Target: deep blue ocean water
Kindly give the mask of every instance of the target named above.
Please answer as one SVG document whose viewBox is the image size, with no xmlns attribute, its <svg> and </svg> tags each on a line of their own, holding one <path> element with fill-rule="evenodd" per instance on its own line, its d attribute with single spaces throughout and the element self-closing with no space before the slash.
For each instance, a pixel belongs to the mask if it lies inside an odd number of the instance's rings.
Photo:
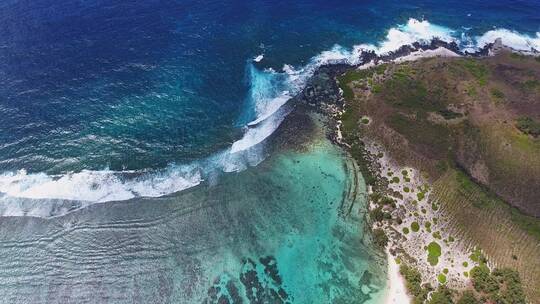
<svg viewBox="0 0 540 304">
<path fill-rule="evenodd" d="M 264 60 L 258 65 L 259 69 L 271 67 L 279 71 L 285 63 L 297 67 L 307 64 L 311 58 L 337 44 L 347 47 L 362 43 L 373 43 L 384 40 L 387 30 L 412 18 L 421 19 L 475 36 L 497 27 L 512 30 L 535 37 L 540 28 L 540 3 L 536 1 L 356 1 L 152 1 L 135 2 L 114 1 L 9 1 L 0 4 L 0 171 L 24 170 L 54 174 L 84 170 L 139 170 L 164 167 L 172 163 L 184 164 L 227 148 L 243 135 L 241 115 L 246 112 L 249 84 L 248 66 L 251 58 L 264 53 Z"/>
<path fill-rule="evenodd" d="M 297 93 L 317 66 L 330 62 L 354 63 L 356 49 L 369 47 L 383 53 L 405 43 L 437 37 L 456 41 L 464 49 L 473 49 L 500 36 L 505 44 L 524 51 L 540 50 L 540 1 L 285 1 L 30 1 L 8 0 L 0 3 L 0 232 L 0 294 L 11 303 L 213 303 L 226 298 L 228 303 L 277 301 L 296 303 L 378 303 L 384 283 L 383 269 L 364 234 L 360 217 L 343 217 L 337 206 L 347 201 L 362 210 L 363 198 L 350 199 L 347 194 L 352 182 L 346 167 L 347 159 L 338 149 L 322 142 L 307 153 L 267 155 L 264 139 L 277 128 L 285 114 L 280 106 Z"/>
</svg>

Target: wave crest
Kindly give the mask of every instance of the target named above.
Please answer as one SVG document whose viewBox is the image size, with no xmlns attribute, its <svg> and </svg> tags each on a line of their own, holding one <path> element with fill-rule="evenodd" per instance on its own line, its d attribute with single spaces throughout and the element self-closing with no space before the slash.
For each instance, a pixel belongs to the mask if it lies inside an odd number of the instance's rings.
<svg viewBox="0 0 540 304">
<path fill-rule="evenodd" d="M 23 204 L 13 198 L 36 199 L 64 199 L 91 203 L 130 199 L 137 197 L 155 197 L 170 194 L 199 184 L 205 179 L 212 181 L 223 172 L 241 171 L 250 166 L 258 165 L 264 158 L 262 143 L 276 130 L 287 114 L 283 107 L 289 100 L 303 89 L 309 79 L 320 66 L 335 63 L 355 65 L 360 64 L 363 51 L 371 51 L 379 55 L 390 54 L 405 45 L 417 43 L 429 43 L 435 38 L 449 43 L 454 42 L 465 50 L 477 50 L 501 37 L 503 44 L 518 51 L 537 53 L 540 49 L 540 32 L 533 37 L 504 29 L 491 30 L 478 37 L 472 38 L 465 33 L 461 33 L 443 26 L 432 24 L 426 20 L 419 21 L 411 18 L 407 23 L 390 29 L 387 33 L 385 40 L 375 44 L 360 44 L 349 49 L 338 45 L 313 57 L 306 66 L 296 67 L 285 64 L 280 73 L 271 69 L 259 70 L 252 63 L 261 61 L 264 57 L 260 55 L 248 61 L 247 70 L 250 88 L 243 117 L 244 135 L 227 149 L 205 159 L 186 165 L 171 164 L 165 169 L 152 172 L 122 172 L 106 170 L 100 171 L 84 171 L 56 176 L 47 175 L 43 173 L 28 174 L 25 170 L 0 174 L 0 193 L 4 194 L 0 199 L 0 215 L 28 215 L 47 216 L 47 212 L 36 212 L 33 208 L 39 208 L 38 203 Z M 71 208 L 60 208 L 60 213 L 68 212 Z M 18 208 L 6 208 L 11 204 Z"/>
</svg>

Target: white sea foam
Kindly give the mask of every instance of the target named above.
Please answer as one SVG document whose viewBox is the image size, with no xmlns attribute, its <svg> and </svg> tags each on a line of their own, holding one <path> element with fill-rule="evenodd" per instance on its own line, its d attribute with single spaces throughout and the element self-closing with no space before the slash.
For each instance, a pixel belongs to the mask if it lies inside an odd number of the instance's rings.
<svg viewBox="0 0 540 304">
<path fill-rule="evenodd" d="M 521 34 L 517 32 L 504 29 L 497 29 L 495 30 L 491 30 L 485 33 L 481 36 L 476 39 L 477 43 L 477 47 L 481 48 L 487 44 L 492 43 L 498 38 L 501 38 L 503 44 L 514 49 L 514 50 L 528 52 L 540 52 L 540 32 L 536 32 L 536 37 L 532 37 L 528 35 Z"/>
<path fill-rule="evenodd" d="M 129 199 L 140 196 L 151 197 L 161 196 L 197 185 L 201 180 L 200 172 L 195 168 L 171 166 L 162 172 L 143 173 L 137 177 L 124 177 L 125 172 L 117 172 L 108 170 L 98 171 L 84 170 L 80 172 L 54 176 L 43 173 L 29 174 L 23 169 L 16 172 L 10 172 L 0 175 L 0 190 L 9 196 L 36 199 L 44 199 L 49 198 L 98 202 Z"/>
<path fill-rule="evenodd" d="M 404 25 L 400 25 L 396 28 L 389 29 L 386 40 L 379 44 L 375 49 L 378 54 L 386 54 L 390 52 L 395 51 L 404 45 L 409 45 L 418 42 L 427 43 L 436 38 L 446 42 L 450 42 L 455 41 L 454 35 L 455 31 L 442 26 L 432 24 L 426 20 L 420 21 L 412 18 Z"/>
<path fill-rule="evenodd" d="M 264 56 L 265 55 L 261 54 L 257 56 L 252 60 L 255 62 L 259 62 L 263 60 Z"/>
<path fill-rule="evenodd" d="M 503 44 L 519 51 L 531 52 L 540 50 L 540 32 L 534 37 L 503 29 L 491 30 L 480 36 L 473 38 L 448 28 L 430 23 L 426 20 L 409 19 L 407 23 L 390 29 L 384 41 L 376 44 L 360 44 L 348 49 L 338 45 L 313 57 L 306 66 L 296 67 L 285 64 L 280 72 L 271 69 L 259 70 L 251 63 L 263 61 L 264 55 L 259 55 L 251 60 L 248 65 L 250 88 L 246 104 L 246 115 L 244 136 L 232 144 L 230 148 L 217 153 L 210 157 L 188 165 L 170 165 L 166 169 L 138 174 L 108 170 L 75 172 L 57 176 L 52 176 L 41 173 L 30 174 L 23 170 L 0 174 L 0 203 L 0 215 L 24 215 L 47 216 L 52 209 L 56 215 L 73 209 L 67 203 L 59 201 L 55 207 L 50 205 L 42 210 L 37 207 L 36 199 L 58 199 L 79 201 L 78 206 L 84 206 L 90 203 L 129 199 L 137 197 L 154 197 L 166 195 L 197 185 L 204 179 L 212 181 L 223 172 L 241 171 L 250 166 L 258 165 L 264 158 L 264 150 L 261 143 L 277 129 L 287 113 L 283 109 L 284 104 L 302 90 L 313 73 L 322 65 L 338 63 L 355 65 L 360 63 L 360 56 L 363 51 L 369 50 L 381 55 L 397 50 L 402 46 L 417 42 L 428 43 L 435 38 L 448 42 L 457 42 L 463 49 L 476 50 L 498 38 L 502 39 Z M 419 52 L 408 57 L 426 56 L 430 54 Z M 14 198 L 23 198 L 30 201 L 22 201 Z M 440 49 L 433 54 L 443 54 Z"/>
</svg>

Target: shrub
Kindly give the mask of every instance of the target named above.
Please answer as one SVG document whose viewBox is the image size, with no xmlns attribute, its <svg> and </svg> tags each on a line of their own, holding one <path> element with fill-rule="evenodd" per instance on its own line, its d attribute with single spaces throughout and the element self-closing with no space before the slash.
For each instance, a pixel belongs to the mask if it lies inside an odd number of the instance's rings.
<svg viewBox="0 0 540 304">
<path fill-rule="evenodd" d="M 479 292 L 491 293 L 497 291 L 499 287 L 498 283 L 494 276 L 492 276 L 488 267 L 484 264 L 474 267 L 470 272 L 470 274 L 474 288 Z"/>
<path fill-rule="evenodd" d="M 428 255 L 428 262 L 433 266 L 437 265 L 438 261 L 438 259 L 441 255 L 441 248 L 439 244 L 435 242 L 431 242 L 427 247 Z"/>
<path fill-rule="evenodd" d="M 418 232 L 420 228 L 418 222 L 414 221 L 416 222 L 412 222 L 411 225 L 411 230 L 414 232 Z"/>
<path fill-rule="evenodd" d="M 480 304 L 480 301 L 475 297 L 473 292 L 469 290 L 465 290 L 457 302 L 457 304 Z"/>
<path fill-rule="evenodd" d="M 532 135 L 532 136 L 536 137 L 540 136 L 540 122 L 536 121 L 529 117 L 521 117 L 517 119 L 516 126 L 520 131 L 526 134 Z"/>
<path fill-rule="evenodd" d="M 487 260 L 479 248 L 475 248 L 473 252 L 469 257 L 472 261 L 478 263 L 483 264 L 487 262 Z"/>
<path fill-rule="evenodd" d="M 400 265 L 400 273 L 404 278 L 406 283 L 406 287 L 409 292 L 414 298 L 412 303 L 423 303 L 427 297 L 428 292 L 432 289 L 430 285 L 421 286 L 422 280 L 420 273 L 415 269 L 404 264 Z"/>
<path fill-rule="evenodd" d="M 374 243 L 380 247 L 383 248 L 388 244 L 388 238 L 383 229 L 374 229 L 373 232 Z"/>
<path fill-rule="evenodd" d="M 492 96 L 498 99 L 501 99 L 505 97 L 504 93 L 496 88 L 493 88 L 491 91 Z"/>
<path fill-rule="evenodd" d="M 408 234 L 409 233 L 409 229 L 406 227 L 405 226 L 402 230 L 404 234 Z"/>
<path fill-rule="evenodd" d="M 385 213 L 386 212 L 382 211 L 382 207 L 378 207 L 370 211 L 370 218 L 374 221 L 378 222 L 382 221 L 385 217 Z"/>
<path fill-rule="evenodd" d="M 501 288 L 500 296 L 504 303 L 525 304 L 526 300 L 524 292 L 522 288 L 521 281 L 518 272 L 514 270 L 507 268 L 501 269 L 495 269 L 492 274 L 502 283 L 504 284 L 504 288 Z"/>
<path fill-rule="evenodd" d="M 452 298 L 454 291 L 443 285 L 441 285 L 437 288 L 438 289 L 431 294 L 431 298 L 428 302 L 428 304 L 451 304 L 453 303 Z"/>
</svg>

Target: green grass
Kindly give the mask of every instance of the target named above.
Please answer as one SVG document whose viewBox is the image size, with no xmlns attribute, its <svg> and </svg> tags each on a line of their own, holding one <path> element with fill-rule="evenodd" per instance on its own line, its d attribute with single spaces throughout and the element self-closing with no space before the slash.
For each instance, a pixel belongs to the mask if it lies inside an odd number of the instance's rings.
<svg viewBox="0 0 540 304">
<path fill-rule="evenodd" d="M 372 75 L 374 73 L 370 70 L 351 70 L 338 77 L 339 85 L 342 91 L 343 91 L 343 95 L 346 101 L 352 101 L 354 98 L 354 93 L 350 85 L 351 82 L 360 80 Z"/>
<path fill-rule="evenodd" d="M 436 242 L 432 242 L 427 246 L 428 256 L 428 261 L 430 264 L 430 265 L 434 266 L 438 264 L 438 260 L 441 255 L 441 249 L 440 245 Z"/>
<path fill-rule="evenodd" d="M 488 70 L 484 64 L 477 60 L 471 59 L 460 60 L 460 65 L 466 69 L 478 82 L 481 86 L 482 86 L 486 85 L 488 78 L 489 74 Z"/>
<path fill-rule="evenodd" d="M 456 177 L 459 187 L 458 191 L 466 197 L 476 192 L 476 199 L 472 202 L 474 207 L 481 208 L 494 208 L 508 211 L 510 215 L 510 219 L 522 229 L 532 236 L 539 240 L 540 240 L 540 220 L 534 217 L 530 216 L 524 214 L 516 208 L 510 206 L 506 203 L 498 198 L 495 194 L 491 193 L 471 180 L 466 174 L 461 171 L 457 171 Z"/>
<path fill-rule="evenodd" d="M 393 129 L 407 138 L 413 144 L 422 146 L 429 150 L 442 155 L 446 155 L 447 154 L 451 144 L 451 134 L 449 129 L 445 126 L 435 124 L 423 119 L 412 120 L 400 114 L 392 114 L 386 120 L 387 124 Z"/>
<path fill-rule="evenodd" d="M 477 90 L 475 86 L 471 84 L 469 84 L 466 89 L 467 93 L 470 97 L 476 97 L 478 95 Z"/>
</svg>

